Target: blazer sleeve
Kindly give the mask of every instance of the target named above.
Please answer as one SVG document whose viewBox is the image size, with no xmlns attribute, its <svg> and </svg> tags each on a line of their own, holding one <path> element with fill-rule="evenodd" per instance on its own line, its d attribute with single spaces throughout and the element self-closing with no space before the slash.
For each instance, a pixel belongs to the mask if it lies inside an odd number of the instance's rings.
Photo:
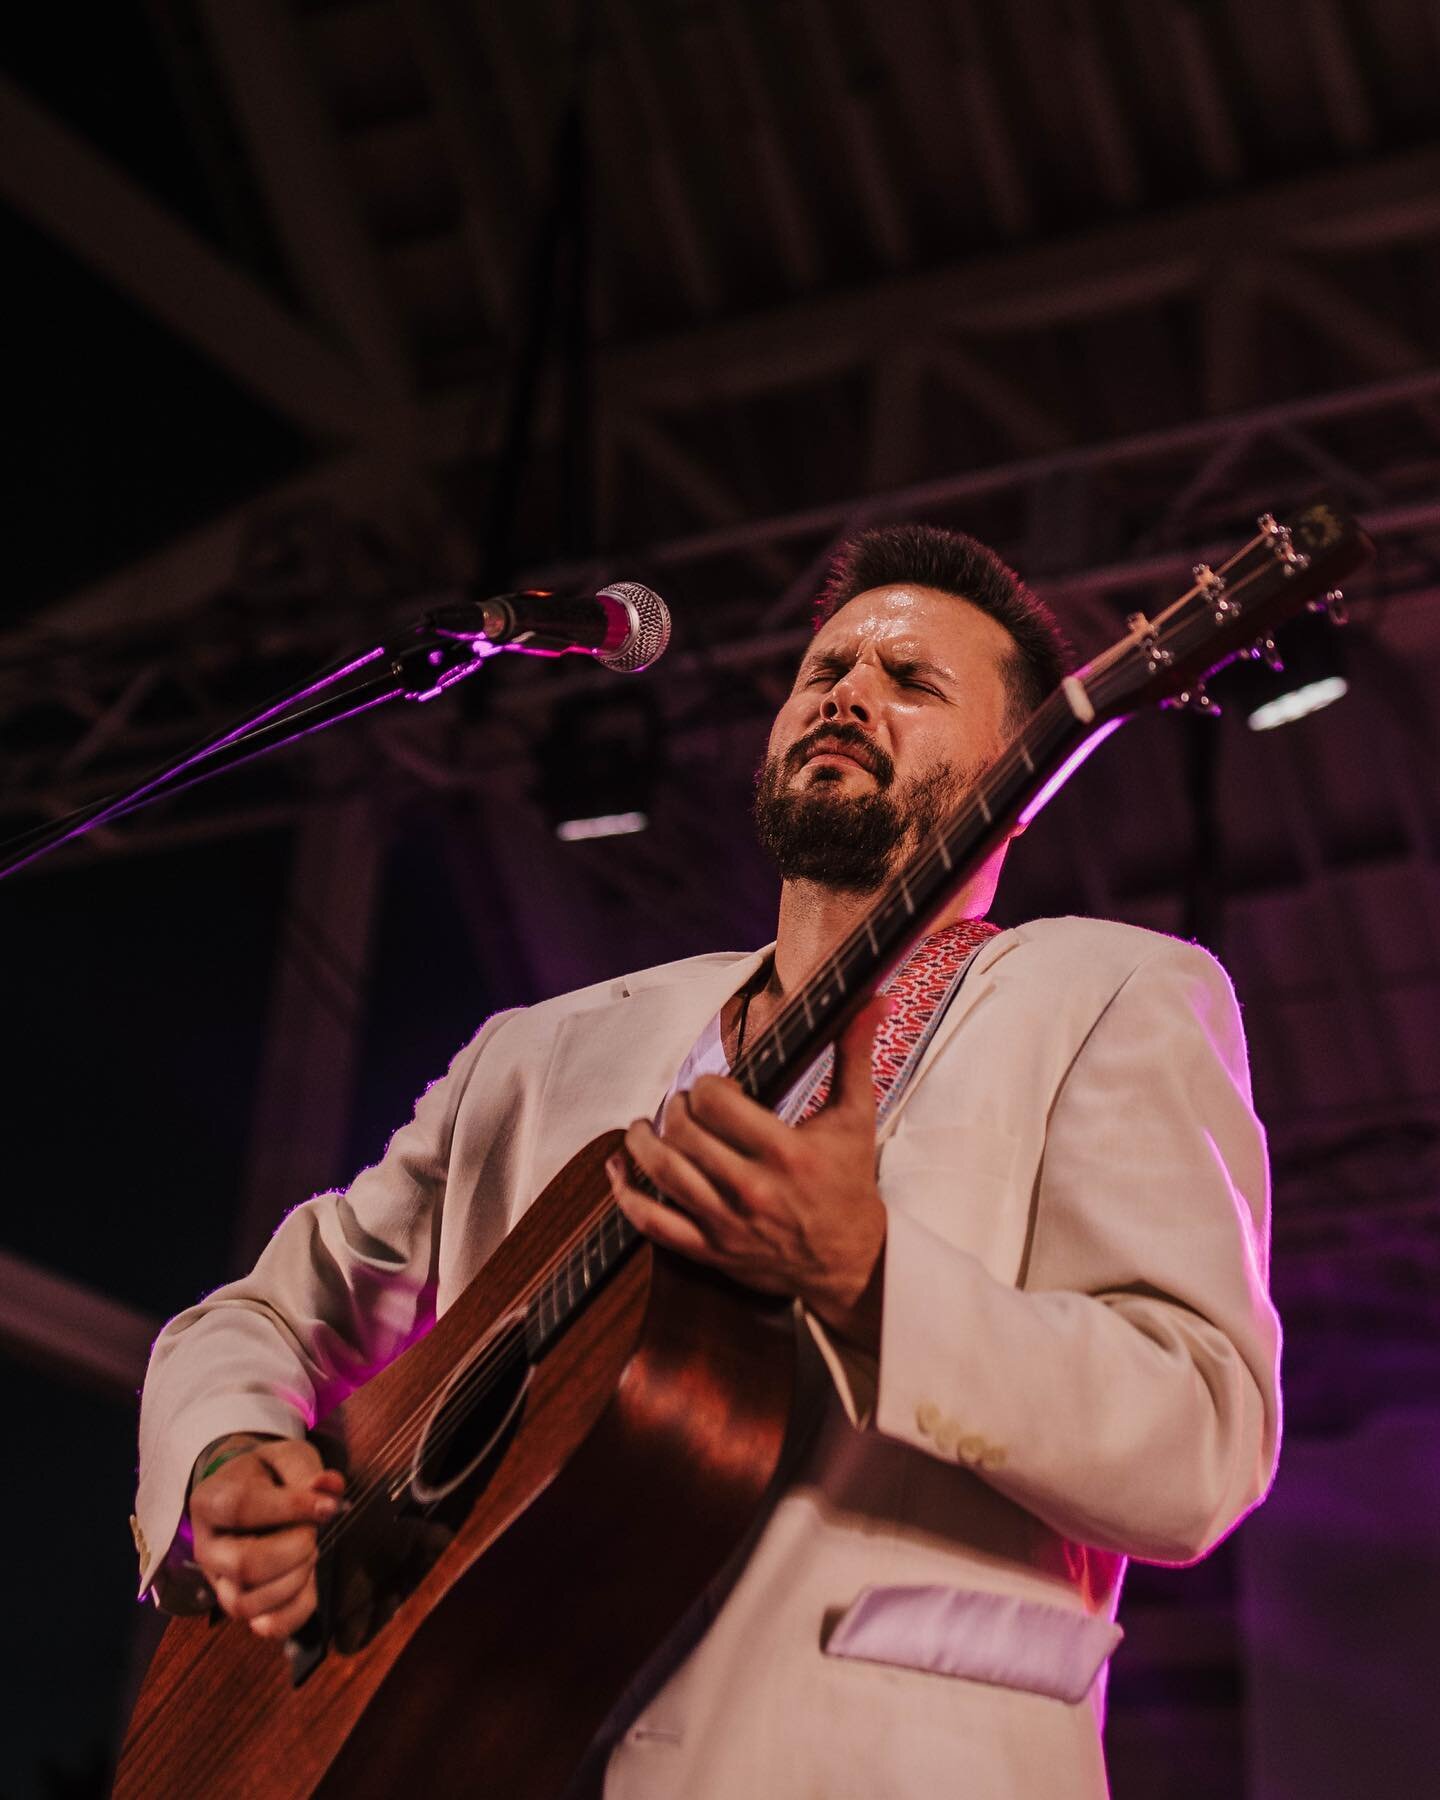
<svg viewBox="0 0 1440 1800">
<path fill-rule="evenodd" d="M 322 1194 L 297 1206 L 286 1216 L 250 1273 L 216 1291 L 166 1324 L 153 1348 L 141 1400 L 139 1486 L 132 1525 L 141 1562 L 140 1590 L 172 1612 L 203 1610 L 210 1598 L 189 1558 L 188 1522 L 184 1519 L 191 1470 L 202 1448 L 220 1436 L 245 1431 L 296 1438 L 428 1329 L 434 1320 L 441 1216 L 457 1110 L 478 1063 L 512 1013 L 494 1017 L 421 1098 L 410 1122 L 396 1132 L 379 1163 L 361 1173 L 346 1191 Z"/>
<path fill-rule="evenodd" d="M 1227 977 L 1206 952 L 1167 939 L 1125 978 L 1087 1035 L 1054 1096 L 1033 1195 L 1031 1239 L 1019 1288 L 998 1281 L 970 1256 L 897 1208 L 890 1213 L 875 1424 L 880 1431 L 969 1468 L 1071 1540 L 1155 1561 L 1184 1562 L 1199 1558 L 1263 1497 L 1273 1475 L 1279 1435 L 1279 1323 L 1268 1297 L 1268 1175 L 1263 1132 L 1253 1111 L 1240 1018 Z"/>
</svg>

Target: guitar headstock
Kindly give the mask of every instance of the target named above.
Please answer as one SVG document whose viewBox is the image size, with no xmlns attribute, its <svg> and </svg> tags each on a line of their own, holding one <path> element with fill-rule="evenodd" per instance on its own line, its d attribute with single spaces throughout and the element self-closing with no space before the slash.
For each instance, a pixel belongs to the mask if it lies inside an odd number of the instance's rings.
<svg viewBox="0 0 1440 1800">
<path fill-rule="evenodd" d="M 1315 500 L 1280 523 L 1271 514 L 1261 514 L 1256 535 L 1219 566 L 1196 565 L 1193 586 L 1157 615 L 1131 614 L 1125 637 L 1077 673 L 1099 719 L 1120 718 L 1144 705 L 1171 700 L 1203 702 L 1203 682 L 1224 665 L 1264 645 L 1280 623 L 1306 606 L 1324 610 L 1338 600 L 1337 582 L 1373 554 L 1373 545 L 1351 514 L 1333 498 Z"/>
</svg>

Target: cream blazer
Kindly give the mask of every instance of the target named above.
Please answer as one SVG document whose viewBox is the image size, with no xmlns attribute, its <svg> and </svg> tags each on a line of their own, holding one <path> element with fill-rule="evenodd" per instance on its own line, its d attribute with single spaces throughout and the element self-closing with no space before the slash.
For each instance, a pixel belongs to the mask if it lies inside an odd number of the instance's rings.
<svg viewBox="0 0 1440 1800">
<path fill-rule="evenodd" d="M 1114 923 L 1063 918 L 1003 931 L 983 948 L 878 1145 L 879 1182 L 889 1215 L 879 1364 L 842 1353 L 813 1319 L 798 1325 L 821 1423 L 707 1630 L 623 1731 L 605 1770 L 605 1800 L 1099 1800 L 1107 1793 L 1100 1740 L 1106 1659 L 1122 1635 L 1113 1621 L 1126 1557 L 1181 1564 L 1204 1555 L 1268 1489 L 1279 1440 L 1278 1323 L 1267 1297 L 1267 1169 L 1235 1000 L 1218 964 L 1194 946 Z M 252 1273 L 175 1318 L 157 1340 L 143 1396 L 136 1526 L 142 1586 L 175 1611 L 204 1603 L 176 1540 L 194 1458 L 213 1438 L 242 1428 L 296 1436 L 443 1311 L 546 1182 L 593 1135 L 655 1108 L 700 1030 L 759 962 L 760 954 L 700 956 L 492 1018 L 423 1098 L 376 1168 L 290 1212 Z"/>
</svg>

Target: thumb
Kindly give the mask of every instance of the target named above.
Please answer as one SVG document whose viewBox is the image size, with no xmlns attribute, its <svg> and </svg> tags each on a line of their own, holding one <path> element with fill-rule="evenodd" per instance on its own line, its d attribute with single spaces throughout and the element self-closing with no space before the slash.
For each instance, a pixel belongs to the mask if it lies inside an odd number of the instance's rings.
<svg viewBox="0 0 1440 1800">
<path fill-rule="evenodd" d="M 887 995 L 875 995 L 863 1005 L 836 1043 L 836 1061 L 830 1105 L 870 1116 L 875 1110 L 873 1075 L 873 1046 L 880 1024 L 892 1011 L 893 1003 Z"/>
</svg>

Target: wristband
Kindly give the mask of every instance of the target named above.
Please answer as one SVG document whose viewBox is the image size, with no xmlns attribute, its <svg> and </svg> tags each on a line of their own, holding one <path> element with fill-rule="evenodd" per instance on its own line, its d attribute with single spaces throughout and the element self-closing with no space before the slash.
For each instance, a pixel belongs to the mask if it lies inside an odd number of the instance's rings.
<svg viewBox="0 0 1440 1800">
<path fill-rule="evenodd" d="M 214 1473 L 228 1461 L 234 1458 L 247 1453 L 258 1447 L 258 1441 L 222 1451 L 210 1460 L 195 1478 L 192 1487 L 197 1486 Z"/>
</svg>

